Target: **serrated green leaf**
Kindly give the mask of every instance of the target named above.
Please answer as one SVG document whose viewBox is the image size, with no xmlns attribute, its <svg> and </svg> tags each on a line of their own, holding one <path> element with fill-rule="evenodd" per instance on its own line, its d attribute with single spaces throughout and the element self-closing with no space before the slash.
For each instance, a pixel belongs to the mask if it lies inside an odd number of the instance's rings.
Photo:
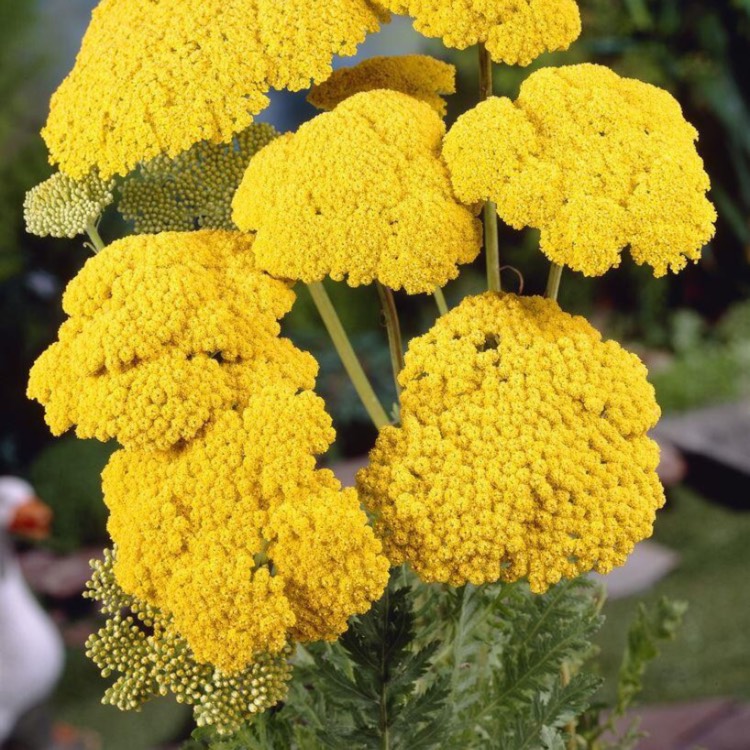
<svg viewBox="0 0 750 750">
<path fill-rule="evenodd" d="M 662 597 L 653 610 L 648 610 L 644 604 L 639 605 L 635 618 L 628 632 L 627 645 L 619 673 L 615 714 L 622 717 L 643 688 L 643 677 L 649 663 L 658 656 L 661 643 L 675 639 L 688 605 L 684 602 L 675 601 Z"/>
</svg>

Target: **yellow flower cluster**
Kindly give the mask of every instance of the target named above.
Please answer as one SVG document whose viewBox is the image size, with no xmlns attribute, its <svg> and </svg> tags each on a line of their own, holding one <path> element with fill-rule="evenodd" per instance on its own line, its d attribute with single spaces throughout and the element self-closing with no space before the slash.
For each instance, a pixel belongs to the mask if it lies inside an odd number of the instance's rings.
<svg viewBox="0 0 750 750">
<path fill-rule="evenodd" d="M 64 308 L 71 317 L 62 327 L 59 339 L 32 369 L 28 393 L 46 405 L 48 422 L 57 433 L 76 423 L 79 435 L 116 439 L 127 448 L 114 454 L 103 474 L 105 500 L 111 512 L 109 530 L 119 550 L 115 571 L 122 590 L 163 613 L 196 660 L 233 675 L 251 667 L 256 654 L 281 654 L 291 640 L 333 639 L 346 629 L 349 616 L 366 612 L 385 587 L 389 567 L 353 489 L 344 491 L 330 472 L 316 470 L 316 455 L 325 452 L 336 437 L 321 399 L 311 391 L 318 368 L 313 358 L 280 337 L 278 320 L 290 309 L 295 295 L 287 285 L 255 269 L 251 238 L 236 232 L 205 230 L 198 232 L 135 236 L 115 243 L 90 260 L 64 293 Z M 130 638 L 132 627 L 116 620 L 111 638 Z"/>
<path fill-rule="evenodd" d="M 620 252 L 628 246 L 637 263 L 652 265 L 657 276 L 684 268 L 688 260 L 698 261 L 702 247 L 713 237 L 716 212 L 705 196 L 711 184 L 695 147 L 697 132 L 684 118 L 679 105 L 668 92 L 636 80 L 622 78 L 605 67 L 589 65 L 542 69 L 528 77 L 515 104 L 506 98 L 489 99 L 460 118 L 445 139 L 444 153 L 458 197 L 467 202 L 492 199 L 502 219 L 515 228 L 530 226 L 541 230 L 541 250 L 553 261 L 595 277 L 620 264 Z"/>
<path fill-rule="evenodd" d="M 79 181 L 58 172 L 27 192 L 24 204 L 24 215 L 27 231 L 38 236 L 73 237 L 85 233 L 88 226 L 96 223 L 102 212 L 114 199 L 113 193 L 114 183 L 102 181 L 94 171 Z"/>
<path fill-rule="evenodd" d="M 328 80 L 312 88 L 307 100 L 320 110 L 332 110 L 346 99 L 357 93 L 381 89 L 398 91 L 428 104 L 443 118 L 447 112 L 447 104 L 442 95 L 456 93 L 456 71 L 453 65 L 425 55 L 406 55 L 393 57 L 376 57 L 365 60 L 350 68 L 344 68 L 334 72 Z"/>
<path fill-rule="evenodd" d="M 103 0 L 95 10 L 73 70 L 53 96 L 49 118 L 43 133 L 51 158 L 66 174 L 81 178 L 97 165 L 103 178 L 129 172 L 137 163 L 165 153 L 173 157 L 199 141 L 228 142 L 235 133 L 241 132 L 268 103 L 267 93 L 271 88 L 299 90 L 329 77 L 334 54 L 352 55 L 368 32 L 377 31 L 387 14 L 366 0 L 121 0 Z"/>
<path fill-rule="evenodd" d="M 594 569 L 602 574 L 623 563 L 637 542 L 651 535 L 656 510 L 664 504 L 663 491 L 656 474 L 659 448 L 647 435 L 660 413 L 641 361 L 613 342 L 605 342 L 583 318 L 566 315 L 553 301 L 537 297 L 489 294 L 468 298 L 436 323 L 432 330 L 411 342 L 402 374 L 402 426 L 383 429 L 371 454 L 371 464 L 359 473 L 358 484 L 365 503 L 377 516 L 376 532 L 382 536 L 386 553 L 395 565 L 407 561 L 424 580 L 459 585 L 528 578 L 533 592 L 543 592 L 551 585 Z"/>
<path fill-rule="evenodd" d="M 415 28 L 425 36 L 440 37 L 447 46 L 462 49 L 483 42 L 495 61 L 513 65 L 527 65 L 544 52 L 567 49 L 581 34 L 581 22 L 578 7 L 574 0 L 380 0 L 383 6 L 396 13 L 402 13 L 415 17 Z"/>
<path fill-rule="evenodd" d="M 231 218 L 231 202 L 251 157 L 279 135 L 271 125 L 263 123 L 253 123 L 228 144 L 216 144 L 204 141 L 197 144 L 173 159 L 165 155 L 161 155 L 141 165 L 123 181 L 118 209 L 125 219 L 133 222 L 135 233 L 157 233 L 167 231 L 192 231 L 198 228 L 236 230 Z"/>
<path fill-rule="evenodd" d="M 93 575 L 83 596 L 97 601 L 108 618 L 105 626 L 87 640 L 87 654 L 106 677 L 117 674 L 116 682 L 105 692 L 103 702 L 123 710 L 137 710 L 147 701 L 155 697 L 172 693 L 178 702 L 193 706 L 197 726 L 213 725 L 220 734 L 236 732 L 249 717 L 274 706 L 285 697 L 292 671 L 287 659 L 292 649 L 287 648 L 278 655 L 256 654 L 251 664 L 238 674 L 228 675 L 210 664 L 198 663 L 185 639 L 175 629 L 170 617 L 135 597 L 125 594 L 114 576 L 114 553 L 107 550 L 103 561 L 92 561 Z"/>
<path fill-rule="evenodd" d="M 322 280 L 327 275 L 355 286 L 377 280 L 394 289 L 404 288 L 410 294 L 430 291 L 458 275 L 457 264 L 473 261 L 481 246 L 480 225 L 470 210 L 455 199 L 446 168 L 439 154 L 445 129 L 442 120 L 428 105 L 398 92 L 380 90 L 353 95 L 331 112 L 320 115 L 300 128 L 296 134 L 278 138 L 253 158 L 233 202 L 235 223 L 244 231 L 257 231 L 254 249 L 259 266 L 275 276 L 309 282 Z"/>
<path fill-rule="evenodd" d="M 349 616 L 367 611 L 387 583 L 388 563 L 353 490 L 342 490 L 330 471 L 316 471 L 314 454 L 326 451 L 334 435 L 322 401 L 310 391 L 298 392 L 294 384 L 280 382 L 257 387 L 243 410 L 224 412 L 199 440 L 192 441 L 184 448 L 163 453 L 122 451 L 114 455 L 103 474 L 104 497 L 110 510 L 109 531 L 118 548 L 116 575 L 124 590 L 168 612 L 200 662 L 211 662 L 230 674 L 245 667 L 255 652 L 279 653 L 290 639 L 302 641 L 333 639 L 346 629 Z"/>
<path fill-rule="evenodd" d="M 278 321 L 292 306 L 295 296 L 285 283 L 272 279 L 254 267 L 251 238 L 236 232 L 206 231 L 191 233 L 167 233 L 126 238 L 111 245 L 89 260 L 64 293 L 63 307 L 71 317 L 60 329 L 59 338 L 39 359 L 31 371 L 28 394 L 45 406 L 47 423 L 56 435 L 76 425 L 78 437 L 116 438 L 123 446 L 164 449 L 193 438 L 225 409 L 243 406 L 255 383 L 267 377 L 287 378 L 301 388 L 312 388 L 318 367 L 311 356 L 296 350 L 288 340 L 280 338 Z"/>
</svg>

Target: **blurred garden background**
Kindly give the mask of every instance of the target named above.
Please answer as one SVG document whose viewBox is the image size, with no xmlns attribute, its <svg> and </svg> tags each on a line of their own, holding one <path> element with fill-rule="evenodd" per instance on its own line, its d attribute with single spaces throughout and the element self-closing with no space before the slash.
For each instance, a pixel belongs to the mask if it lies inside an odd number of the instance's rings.
<svg viewBox="0 0 750 750">
<path fill-rule="evenodd" d="M 718 233 L 698 264 L 675 277 L 657 279 L 625 257 L 622 269 L 594 282 L 567 271 L 559 298 L 564 309 L 586 315 L 607 335 L 638 352 L 649 366 L 666 421 L 660 437 L 668 447 L 668 505 L 657 521 L 655 540 L 673 553 L 669 573 L 640 594 L 613 599 L 605 607 L 607 622 L 600 638 L 604 672 L 614 673 L 637 601 L 666 595 L 690 603 L 683 628 L 647 676 L 644 702 L 661 703 L 709 698 L 750 699 L 750 602 L 746 583 L 750 559 L 750 161 L 750 0 L 581 0 L 585 33 L 568 54 L 543 56 L 534 67 L 594 60 L 672 91 L 701 135 L 699 148 L 713 182 L 712 197 L 719 211 Z M 155 703 L 141 714 L 123 715 L 99 704 L 104 684 L 83 654 L 83 643 L 96 614 L 80 597 L 89 558 L 108 543 L 98 475 L 115 446 L 50 436 L 39 406 L 25 399 L 26 376 L 33 361 L 54 339 L 62 319 L 61 292 L 90 254 L 81 240 L 42 239 L 25 234 L 22 207 L 25 192 L 51 173 L 38 132 L 46 117 L 49 96 L 71 66 L 93 5 L 93 0 L 0 0 L 0 473 L 26 477 L 56 514 L 51 538 L 42 545 L 18 545 L 31 581 L 64 634 L 68 649 L 67 669 L 53 699 L 53 720 L 69 727 L 81 746 L 111 750 L 144 750 L 175 745 L 190 729 L 188 713 L 170 702 Z M 304 291 L 287 322 L 290 334 L 321 361 L 319 389 L 332 412 L 339 436 L 331 462 L 357 458 L 369 449 L 375 436 Z M 330 291 L 385 402 L 393 401 L 387 342 L 379 317 L 375 291 L 332 284 Z M 450 99 L 449 121 L 475 102 L 478 73 L 473 53 L 457 53 L 417 36 L 406 19 L 398 19 L 362 47 L 361 56 L 424 51 L 455 63 L 462 95 Z M 538 235 L 502 229 L 502 263 L 522 272 L 524 291 L 537 294 L 545 288 L 547 265 L 532 251 Z M 261 118 L 287 130 L 313 114 L 302 95 L 281 95 Z M 431 325 L 435 315 L 433 299 L 397 296 L 407 336 L 421 333 Z M 445 290 L 450 303 L 484 287 L 483 268 L 479 265 Z M 514 97 L 528 70 L 499 68 L 495 92 Z M 125 232 L 117 216 L 106 216 L 100 232 L 109 242 Z M 520 284 L 518 275 L 507 269 L 503 283 L 512 290 Z"/>
</svg>

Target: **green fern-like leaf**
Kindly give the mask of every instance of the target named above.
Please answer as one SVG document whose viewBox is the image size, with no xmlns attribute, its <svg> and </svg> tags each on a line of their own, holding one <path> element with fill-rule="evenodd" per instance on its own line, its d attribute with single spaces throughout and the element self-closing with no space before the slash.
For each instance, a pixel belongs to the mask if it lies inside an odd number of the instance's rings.
<svg viewBox="0 0 750 750">
<path fill-rule="evenodd" d="M 675 601 L 663 597 L 651 612 L 642 602 L 638 608 L 636 616 L 629 630 L 626 649 L 619 674 L 617 697 L 615 712 L 619 715 L 623 715 L 643 688 L 643 677 L 648 664 L 659 655 L 659 646 L 664 642 L 675 639 L 688 606 L 685 602 Z"/>
<path fill-rule="evenodd" d="M 590 698 L 599 686 L 600 680 L 590 675 L 578 674 L 566 686 L 559 680 L 553 683 L 549 690 L 535 694 L 530 703 L 528 710 L 518 716 L 502 738 L 500 744 L 501 750 L 554 750 L 565 747 L 567 736 L 564 728 L 587 709 Z"/>
<path fill-rule="evenodd" d="M 601 625 L 598 600 L 592 584 L 584 580 L 562 583 L 542 596 L 532 594 L 525 585 L 510 587 L 503 597 L 490 590 L 482 590 L 484 617 L 483 623 L 471 629 L 468 644 L 461 645 L 457 652 L 474 660 L 464 674 L 456 662 L 452 670 L 460 669 L 452 684 L 456 690 L 450 698 L 456 712 L 452 726 L 452 745 L 464 747 L 483 747 L 490 739 L 506 736 L 507 726 L 538 726 L 534 716 L 540 711 L 540 696 L 549 695 L 559 681 L 563 665 L 569 669 L 582 664 L 591 649 L 591 640 Z M 589 678 L 580 677 L 570 684 L 586 686 L 588 701 L 595 689 Z M 578 715 L 584 711 L 586 700 L 568 705 L 568 712 Z M 475 614 L 471 619 L 481 621 Z"/>
</svg>

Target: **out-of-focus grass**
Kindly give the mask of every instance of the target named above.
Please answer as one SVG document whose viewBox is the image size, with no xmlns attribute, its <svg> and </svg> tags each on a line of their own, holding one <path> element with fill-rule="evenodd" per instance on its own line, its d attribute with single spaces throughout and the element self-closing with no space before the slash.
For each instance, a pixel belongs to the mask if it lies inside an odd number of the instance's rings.
<svg viewBox="0 0 750 750">
<path fill-rule="evenodd" d="M 55 720 L 69 724 L 81 730 L 91 730 L 100 736 L 102 750 L 152 750 L 162 744 L 174 740 L 189 721 L 189 709 L 168 699 L 155 700 L 148 704 L 139 712 L 122 712 L 111 706 L 102 705 L 101 698 L 110 681 L 103 680 L 99 675 L 98 671 L 81 650 L 71 648 L 67 653 L 67 660 L 65 673 L 53 699 Z"/>
<path fill-rule="evenodd" d="M 657 518 L 655 539 L 680 553 L 680 566 L 646 595 L 610 602 L 604 607 L 607 620 L 600 637 L 602 664 L 610 690 L 625 641 L 627 629 L 639 599 L 651 603 L 663 596 L 687 601 L 690 605 L 677 641 L 668 644 L 647 674 L 642 702 L 665 702 L 721 695 L 750 698 L 750 597 L 748 593 L 748 573 L 750 569 L 750 513 L 734 512 L 710 503 L 685 488 L 672 491 L 670 506 Z"/>
</svg>

